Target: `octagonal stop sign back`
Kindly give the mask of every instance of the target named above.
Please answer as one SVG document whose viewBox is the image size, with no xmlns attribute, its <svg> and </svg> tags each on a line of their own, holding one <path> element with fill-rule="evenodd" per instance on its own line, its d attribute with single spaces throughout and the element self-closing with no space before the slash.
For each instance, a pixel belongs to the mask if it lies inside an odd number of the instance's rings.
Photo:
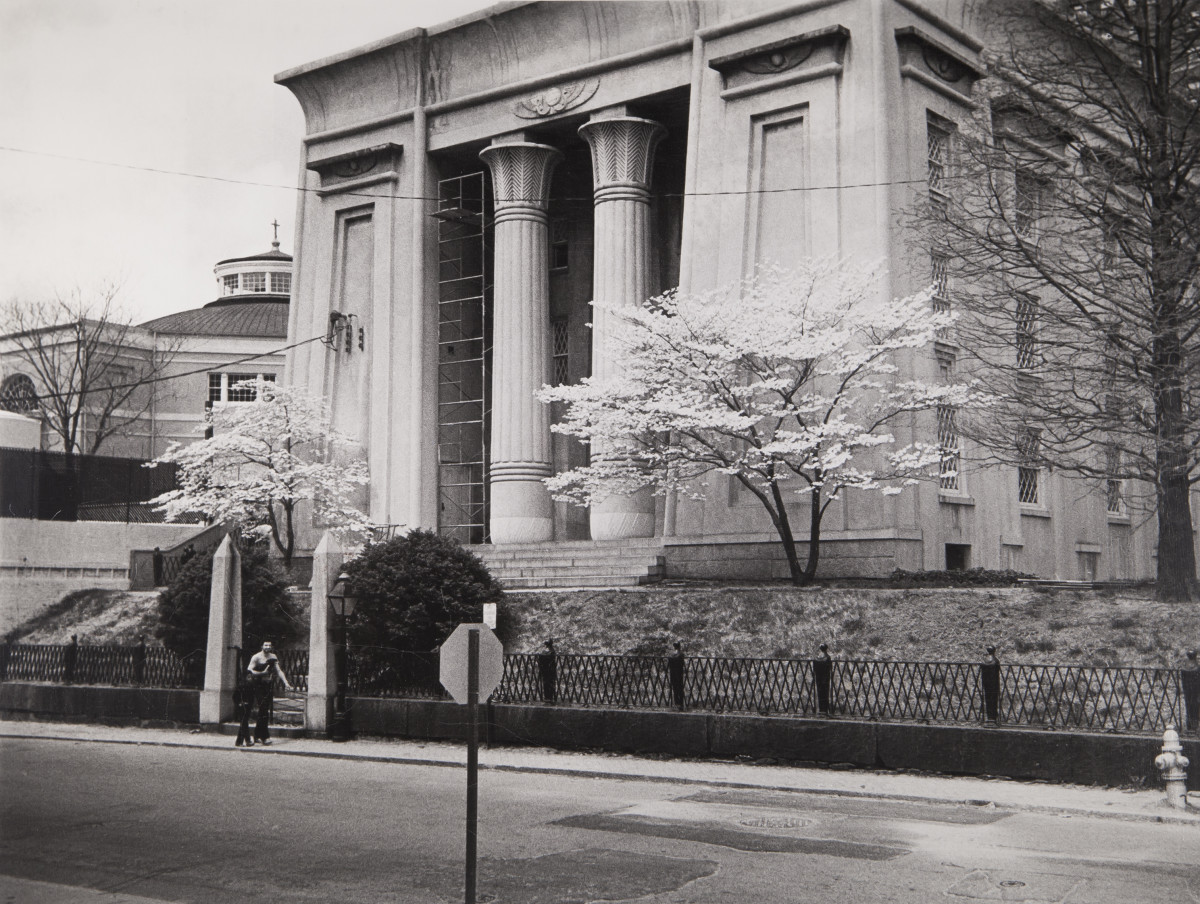
<svg viewBox="0 0 1200 904">
<path fill-rule="evenodd" d="M 468 656 L 469 634 L 474 631 L 479 633 L 479 674 L 478 699 L 480 703 L 487 700 L 503 678 L 504 665 L 502 644 L 487 625 L 480 623 L 465 623 L 460 625 L 440 647 L 439 679 L 442 685 L 459 704 L 468 704 Z"/>
</svg>

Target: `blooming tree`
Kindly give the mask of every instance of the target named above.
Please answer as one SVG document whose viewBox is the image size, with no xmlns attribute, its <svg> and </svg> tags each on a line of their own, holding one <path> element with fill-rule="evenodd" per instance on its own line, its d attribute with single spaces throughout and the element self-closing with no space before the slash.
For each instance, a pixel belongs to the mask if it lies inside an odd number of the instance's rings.
<svg viewBox="0 0 1200 904">
<path fill-rule="evenodd" d="M 608 309 L 621 323 L 622 364 L 614 377 L 542 389 L 541 401 L 566 403 L 564 418 L 553 430 L 592 443 L 592 462 L 546 480 L 555 498 L 584 505 L 651 487 L 660 494 L 671 488 L 702 497 L 706 473 L 730 474 L 763 504 L 782 542 L 794 584 L 810 583 L 817 569 L 822 516 L 832 501 L 851 489 L 894 494 L 953 459 L 934 442 L 899 445 L 892 427 L 913 425 L 914 413 L 981 402 L 968 384 L 929 383 L 901 377 L 897 357 L 929 345 L 953 315 L 934 312 L 928 292 L 895 301 L 881 298 L 879 271 L 834 261 L 811 261 L 789 271 L 771 267 L 742 282 L 704 293 L 667 292 L 637 309 Z M 794 507 L 808 501 L 808 556 L 801 566 L 792 521 Z"/>
<path fill-rule="evenodd" d="M 350 440 L 329 428 L 330 418 L 326 403 L 297 389 L 259 380 L 239 381 L 236 388 L 253 390 L 254 401 L 215 405 L 206 415 L 206 439 L 184 446 L 173 444 L 156 462 L 178 464 L 179 487 L 153 500 L 171 521 L 198 512 L 213 521 L 238 523 L 247 529 L 268 535 L 289 567 L 295 548 L 296 508 L 304 500 L 312 501 L 314 519 L 347 541 L 363 539 L 373 524 L 354 502 L 354 498 L 368 482 L 366 463 L 334 454 Z"/>
</svg>

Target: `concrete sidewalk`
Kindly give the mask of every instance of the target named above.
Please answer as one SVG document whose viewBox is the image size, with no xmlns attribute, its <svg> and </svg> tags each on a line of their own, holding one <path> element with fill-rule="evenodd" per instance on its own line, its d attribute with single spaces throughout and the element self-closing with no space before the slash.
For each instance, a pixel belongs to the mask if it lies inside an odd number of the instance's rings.
<svg viewBox="0 0 1200 904">
<path fill-rule="evenodd" d="M 822 769 L 737 762 L 654 759 L 619 754 L 571 752 L 529 747 L 480 747 L 480 768 L 485 769 L 780 790 L 845 796 L 996 807 L 1083 816 L 1189 823 L 1200 827 L 1200 792 L 1190 792 L 1188 811 L 1168 808 L 1163 789 L 1130 790 L 970 777 L 939 776 L 863 770 Z M 444 766 L 466 766 L 466 747 L 458 743 L 365 738 L 339 743 L 313 738 L 276 738 L 270 747 L 236 748 L 232 737 L 213 732 L 34 721 L 0 721 L 0 745 L 6 739 L 40 739 L 70 742 L 132 744 L 221 749 L 243 756 L 302 756 Z"/>
</svg>

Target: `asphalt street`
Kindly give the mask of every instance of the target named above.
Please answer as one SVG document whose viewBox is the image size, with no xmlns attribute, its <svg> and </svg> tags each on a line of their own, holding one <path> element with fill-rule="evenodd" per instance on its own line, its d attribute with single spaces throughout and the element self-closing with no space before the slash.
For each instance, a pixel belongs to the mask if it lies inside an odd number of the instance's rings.
<svg viewBox="0 0 1200 904">
<path fill-rule="evenodd" d="M 479 900 L 515 904 L 574 904 L 636 900 L 644 904 L 823 904 L 827 902 L 1122 902 L 1200 902 L 1200 826 L 973 805 L 878 799 L 693 783 L 485 770 L 480 777 Z M 11 736 L 0 741 L 0 898 L 6 904 L 144 904 L 148 902 L 389 902 L 431 904 L 462 901 L 465 775 L 461 766 L 290 756 L 276 750 L 156 746 Z"/>
</svg>

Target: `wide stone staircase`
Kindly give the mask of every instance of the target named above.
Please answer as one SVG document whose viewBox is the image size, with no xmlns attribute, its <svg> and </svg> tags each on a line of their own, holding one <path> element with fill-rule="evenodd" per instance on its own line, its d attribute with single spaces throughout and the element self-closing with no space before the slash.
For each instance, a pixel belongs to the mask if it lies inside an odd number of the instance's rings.
<svg viewBox="0 0 1200 904">
<path fill-rule="evenodd" d="M 508 589 L 567 588 L 602 588 L 636 586 L 661 581 L 665 568 L 662 542 L 657 538 L 615 541 L 581 541 L 532 544 L 478 545 L 469 548 L 481 558 L 495 577 Z"/>
</svg>

